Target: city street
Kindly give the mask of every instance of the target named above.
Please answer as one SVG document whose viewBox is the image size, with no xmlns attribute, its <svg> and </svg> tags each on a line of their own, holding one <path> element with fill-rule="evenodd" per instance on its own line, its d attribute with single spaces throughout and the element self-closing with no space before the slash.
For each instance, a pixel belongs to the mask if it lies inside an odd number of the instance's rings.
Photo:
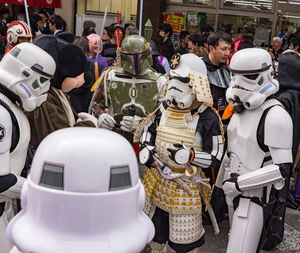
<svg viewBox="0 0 300 253">
<path fill-rule="evenodd" d="M 277 246 L 277 248 L 271 251 L 260 251 L 263 253 L 271 252 L 272 253 L 300 253 L 300 210 L 294 210 L 288 208 L 287 211 L 286 221 L 285 228 L 285 235 L 284 240 L 281 244 Z M 205 226 L 206 232 L 206 242 L 201 249 L 200 253 L 222 253 L 226 252 L 227 235 L 229 228 L 228 220 L 223 220 L 219 225 L 220 230 L 220 234 L 216 236 L 214 234 L 211 226 Z"/>
</svg>

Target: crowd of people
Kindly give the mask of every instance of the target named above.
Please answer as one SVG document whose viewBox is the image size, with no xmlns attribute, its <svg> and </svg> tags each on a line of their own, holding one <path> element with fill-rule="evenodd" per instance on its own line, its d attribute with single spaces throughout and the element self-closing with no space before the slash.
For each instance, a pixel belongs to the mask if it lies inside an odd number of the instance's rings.
<svg viewBox="0 0 300 253">
<path fill-rule="evenodd" d="M 57 190 L 64 189 L 60 179 L 48 177 L 31 166 L 32 153 L 42 153 L 39 146 L 54 132 L 63 128 L 82 127 L 103 128 L 123 136 L 130 142 L 139 160 L 139 168 L 146 195 L 145 206 L 136 204 L 139 214 L 144 220 L 144 228 L 151 238 L 143 239 L 144 245 L 131 246 L 132 252 L 140 252 L 148 242 L 153 252 L 164 252 L 168 246 L 177 252 L 195 252 L 205 241 L 203 223 L 212 223 L 217 234 L 218 230 L 217 223 L 229 216 L 231 228 L 227 252 L 251 253 L 263 249 L 272 249 L 282 241 L 285 210 L 286 206 L 297 208 L 296 200 L 300 200 L 300 181 L 297 172 L 300 136 L 299 132 L 300 78 L 300 37 L 297 33 L 273 37 L 270 50 L 255 47 L 253 34 L 248 31 L 235 40 L 226 31 L 215 31 L 211 25 L 204 25 L 200 33 L 181 32 L 179 45 L 174 49 L 172 39 L 173 32 L 171 24 L 163 23 L 148 42 L 141 36 L 133 23 L 122 25 L 115 23 L 105 27 L 102 35 L 96 34 L 96 24 L 91 20 L 84 21 L 82 36 L 76 36 L 67 30 L 65 19 L 58 15 L 50 15 L 43 9 L 30 17 L 30 28 L 24 21 L 10 19 L 8 9 L 4 8 L 0 10 L 1 15 L 0 110 L 0 252 L 8 253 L 15 244 L 21 252 L 49 252 L 41 250 L 41 245 L 24 243 L 17 235 L 24 228 L 13 229 L 30 208 L 26 206 L 42 200 L 37 198 L 28 203 L 22 198 L 22 210 L 8 226 L 8 223 L 19 210 L 14 201 L 20 198 L 21 188 L 31 188 L 37 177 L 41 177 L 40 186 Z M 109 187 L 121 190 L 135 186 L 130 175 L 131 169 L 123 165 L 118 173 L 129 175 L 113 182 L 111 175 Z M 69 191 L 90 193 L 97 189 L 97 183 L 92 180 L 77 188 L 72 183 Z M 30 171 L 34 176 L 34 181 L 25 180 Z M 63 235 L 54 244 L 61 240 L 75 240 Z M 143 215 L 143 210 L 153 222 L 151 224 Z M 46 173 L 61 170 L 52 167 Z M 290 185 L 290 177 L 295 178 L 295 184 Z M 90 192 L 84 185 L 92 184 Z M 41 231 L 49 229 L 41 224 Z M 53 252 L 59 250 L 52 245 Z M 155 234 L 151 231 L 154 224 Z M 280 220 L 276 225 L 274 219 Z"/>
</svg>

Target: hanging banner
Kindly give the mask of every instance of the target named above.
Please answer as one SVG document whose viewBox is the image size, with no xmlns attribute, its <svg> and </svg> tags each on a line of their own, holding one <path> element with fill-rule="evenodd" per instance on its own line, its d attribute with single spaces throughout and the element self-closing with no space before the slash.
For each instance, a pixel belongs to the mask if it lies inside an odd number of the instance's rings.
<svg viewBox="0 0 300 253">
<path fill-rule="evenodd" d="M 59 0 L 35 0 L 36 6 L 49 7 L 57 8 L 61 8 L 61 1 Z"/>
<path fill-rule="evenodd" d="M 184 14 L 180 13 L 176 13 L 178 14 L 164 14 L 164 23 L 168 23 L 171 24 L 173 31 L 173 33 L 180 33 L 184 27 Z"/>
<path fill-rule="evenodd" d="M 0 3 L 14 4 L 17 5 L 24 5 L 24 0 L 0 0 Z M 33 6 L 35 5 L 35 1 L 33 0 L 27 0 L 27 4 Z"/>
<path fill-rule="evenodd" d="M 46 7 L 61 8 L 61 1 L 59 0 L 27 0 L 27 4 L 30 6 L 37 6 Z M 17 5 L 24 5 L 24 0 L 0 0 L 0 3 L 14 4 Z"/>
</svg>

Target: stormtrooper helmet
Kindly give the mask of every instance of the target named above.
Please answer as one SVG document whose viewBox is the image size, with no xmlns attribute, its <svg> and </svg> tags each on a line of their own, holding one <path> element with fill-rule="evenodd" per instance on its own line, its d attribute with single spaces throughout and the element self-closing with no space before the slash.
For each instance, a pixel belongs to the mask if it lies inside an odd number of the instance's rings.
<svg viewBox="0 0 300 253">
<path fill-rule="evenodd" d="M 231 83 L 226 92 L 226 97 L 228 102 L 233 105 L 243 105 L 247 109 L 255 109 L 264 103 L 267 97 L 277 92 L 279 88 L 279 82 L 272 77 L 272 58 L 266 50 L 257 48 L 247 48 L 239 51 L 233 55 L 230 65 L 231 77 Z"/>
<path fill-rule="evenodd" d="M 181 56 L 180 54 L 176 54 L 172 57 L 170 66 L 171 68 L 168 84 L 166 96 L 166 100 L 167 104 L 171 107 L 175 107 L 181 109 L 186 109 L 190 107 L 196 98 L 199 102 L 204 102 L 211 106 L 213 102 L 211 93 L 207 77 L 207 70 L 205 65 L 201 58 L 193 54 L 185 54 Z"/>
<path fill-rule="evenodd" d="M 32 111 L 46 100 L 48 91 L 50 86 L 50 80 L 53 76 L 55 72 L 56 66 L 54 59 L 50 55 L 40 48 L 30 43 L 25 42 L 15 46 L 11 51 L 4 56 L 0 63 L 0 83 L 10 90 L 20 98 L 24 111 Z"/>
<path fill-rule="evenodd" d="M 21 199 L 22 211 L 9 222 L 7 230 L 7 238 L 23 253 L 45 253 L 62 252 L 66 253 L 99 252 L 119 253 L 126 252 L 141 252 L 147 243 L 151 241 L 154 235 L 154 227 L 151 221 L 143 211 L 145 200 L 145 192 L 138 175 L 138 168 L 136 156 L 129 142 L 119 134 L 107 130 L 91 128 L 66 128 L 52 133 L 43 140 L 36 151 L 33 161 L 30 174 L 22 190 Z"/>
</svg>

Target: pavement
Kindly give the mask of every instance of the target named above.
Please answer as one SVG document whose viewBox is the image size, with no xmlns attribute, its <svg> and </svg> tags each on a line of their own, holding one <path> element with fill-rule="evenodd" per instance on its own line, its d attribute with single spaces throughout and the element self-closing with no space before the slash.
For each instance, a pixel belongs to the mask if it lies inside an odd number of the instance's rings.
<svg viewBox="0 0 300 253">
<path fill-rule="evenodd" d="M 287 208 L 284 237 L 284 241 L 280 244 L 274 249 L 270 251 L 266 251 L 262 250 L 261 253 L 300 253 L 300 209 L 296 210 L 291 209 Z M 206 241 L 204 245 L 197 251 L 200 253 L 225 253 L 228 239 L 229 225 L 228 220 L 223 220 L 219 225 L 220 232 L 217 236 L 213 232 L 212 226 L 204 226 L 206 231 L 205 237 Z M 169 249 L 167 253 L 174 253 L 174 251 Z"/>
</svg>

